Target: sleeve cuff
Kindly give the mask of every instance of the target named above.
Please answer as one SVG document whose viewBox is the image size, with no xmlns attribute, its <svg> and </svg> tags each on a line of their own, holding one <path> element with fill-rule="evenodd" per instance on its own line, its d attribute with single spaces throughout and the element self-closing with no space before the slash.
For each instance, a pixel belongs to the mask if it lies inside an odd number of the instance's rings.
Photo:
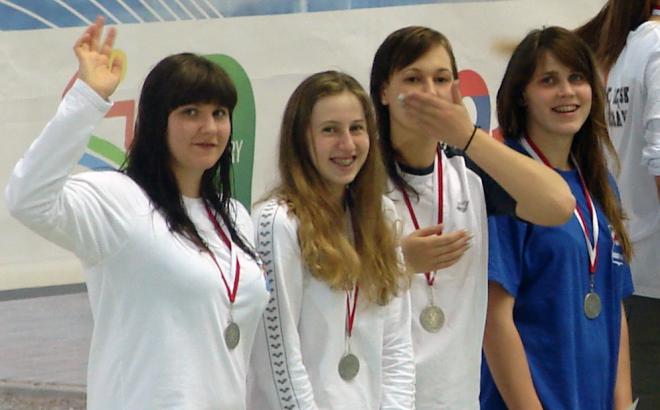
<svg viewBox="0 0 660 410">
<path fill-rule="evenodd" d="M 97 111 L 105 113 L 111 109 L 113 102 L 104 99 L 86 83 L 80 79 L 76 79 L 73 85 L 67 94 L 65 98 L 71 97 L 74 98 L 80 98 L 84 99 L 92 105 Z"/>
</svg>

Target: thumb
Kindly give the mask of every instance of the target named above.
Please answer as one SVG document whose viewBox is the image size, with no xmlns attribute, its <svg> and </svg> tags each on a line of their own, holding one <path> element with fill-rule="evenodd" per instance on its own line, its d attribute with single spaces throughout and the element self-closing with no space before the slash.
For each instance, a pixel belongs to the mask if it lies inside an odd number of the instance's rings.
<svg viewBox="0 0 660 410">
<path fill-rule="evenodd" d="M 452 102 L 455 104 L 462 104 L 462 95 L 460 91 L 460 81 L 454 81 L 451 86 Z"/>
<path fill-rule="evenodd" d="M 434 235 L 438 235 L 442 234 L 443 226 L 443 224 L 438 224 L 419 229 L 412 232 L 410 236 L 415 237 L 426 237 Z"/>
</svg>

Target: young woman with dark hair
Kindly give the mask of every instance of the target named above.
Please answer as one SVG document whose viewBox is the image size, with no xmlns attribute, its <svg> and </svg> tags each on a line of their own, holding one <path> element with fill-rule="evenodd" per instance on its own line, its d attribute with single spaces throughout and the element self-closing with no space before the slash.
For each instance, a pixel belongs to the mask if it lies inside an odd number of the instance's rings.
<svg viewBox="0 0 660 410">
<path fill-rule="evenodd" d="M 56 114 L 14 169 L 6 193 L 8 208 L 15 217 L 42 236 L 75 253 L 83 264 L 94 322 L 89 360 L 87 405 L 89 409 L 185 408 L 190 409 L 245 408 L 246 370 L 258 319 L 267 301 L 267 291 L 250 242 L 253 234 L 251 219 L 243 206 L 230 198 L 230 164 L 231 115 L 237 99 L 233 84 L 218 66 L 194 54 L 180 54 L 164 58 L 148 75 L 141 93 L 135 135 L 124 171 L 90 172 L 69 175 L 86 148 L 91 132 L 112 106 L 108 100 L 119 84 L 122 60 L 109 58 L 116 34 L 112 28 L 102 42 L 103 19 L 98 18 L 73 46 L 79 63 L 79 78 L 63 99 Z"/>
<path fill-rule="evenodd" d="M 452 49 L 445 36 L 430 28 L 413 26 L 400 29 L 389 35 L 377 50 L 372 67 L 370 87 L 379 125 L 381 149 L 391 184 L 388 195 L 396 204 L 404 226 L 403 250 L 409 267 L 415 273 L 411 290 L 413 323 L 412 330 L 416 364 L 416 408 L 421 409 L 455 408 L 478 409 L 479 377 L 487 294 L 487 214 L 512 215 L 541 224 L 559 224 L 567 219 L 575 204 L 569 190 L 562 179 L 551 171 L 500 143 L 473 125 L 458 90 L 458 73 Z"/>
<path fill-rule="evenodd" d="M 628 262 L 631 256 L 630 240 L 626 232 L 613 178 L 608 174 L 605 151 L 616 157 L 605 126 L 603 92 L 597 66 L 588 46 L 573 33 L 557 26 L 533 31 L 519 44 L 510 60 L 497 96 L 498 119 L 508 145 L 553 169 L 567 181 L 577 201 L 573 218 L 559 227 L 544 227 L 506 216 L 489 217 L 489 297 L 484 346 L 487 362 L 482 377 L 481 405 L 485 409 L 627 409 L 632 403 L 627 328 L 621 300 L 633 291 Z"/>
<path fill-rule="evenodd" d="M 188 53 L 182 53 L 166 57 L 154 67 L 145 79 L 140 97 L 134 138 L 128 153 L 126 162 L 122 167 L 125 173 L 145 190 L 155 208 L 164 215 L 170 229 L 203 247 L 203 242 L 196 232 L 196 228 L 189 218 L 181 200 L 182 196 L 191 198 L 200 197 L 204 199 L 226 226 L 232 240 L 248 255 L 255 256 L 253 249 L 236 229 L 235 223 L 230 219 L 231 209 L 236 204 L 231 199 L 231 178 L 230 171 L 232 163 L 231 143 L 228 139 L 221 149 L 220 158 L 202 173 L 200 181 L 195 175 L 190 184 L 179 182 L 182 172 L 177 172 L 180 167 L 167 160 L 174 147 L 174 141 L 165 141 L 170 123 L 169 114 L 179 110 L 183 116 L 194 116 L 194 108 L 181 109 L 180 107 L 193 106 L 200 102 L 213 102 L 224 107 L 227 123 L 231 132 L 231 114 L 237 102 L 237 93 L 231 80 L 219 66 L 207 59 Z"/>
<path fill-rule="evenodd" d="M 655 330 L 660 312 L 660 206 L 660 0 L 609 0 L 597 16 L 576 31 L 596 50 L 601 69 L 606 77 L 606 96 L 608 104 L 606 112 L 609 135 L 621 161 L 620 167 L 611 167 L 620 189 L 622 205 L 628 219 L 626 223 L 634 249 L 631 267 L 636 294 L 625 302 L 630 330 L 633 390 L 640 398 L 640 408 L 660 409 L 660 390 L 656 381 L 660 378 L 657 362 L 647 360 L 648 357 L 660 356 L 660 337 Z"/>
<path fill-rule="evenodd" d="M 268 200 L 258 206 L 253 215 L 258 231 L 256 238 L 272 287 L 271 298 L 258 333 L 253 354 L 249 407 L 256 410 L 286 408 L 315 409 L 411 409 L 414 405 L 414 367 L 410 328 L 409 280 L 403 269 L 398 250 L 398 238 L 394 229 L 395 211 L 392 203 L 385 196 L 385 174 L 379 157 L 375 116 L 367 94 L 355 79 L 343 73 L 329 71 L 311 75 L 297 87 L 287 103 L 280 133 L 279 163 L 281 182 Z"/>
</svg>

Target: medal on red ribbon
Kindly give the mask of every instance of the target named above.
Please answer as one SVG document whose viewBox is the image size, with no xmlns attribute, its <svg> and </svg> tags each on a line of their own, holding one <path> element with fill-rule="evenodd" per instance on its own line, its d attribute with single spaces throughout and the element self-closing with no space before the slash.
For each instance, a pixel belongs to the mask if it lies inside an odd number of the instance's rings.
<svg viewBox="0 0 660 410">
<path fill-rule="evenodd" d="M 595 289 L 595 280 L 598 246 L 599 231 L 598 218 L 594 203 L 592 199 L 582 173 L 578 164 L 574 157 L 570 157 L 579 177 L 581 186 L 586 200 L 591 219 L 592 231 L 590 236 L 587 228 L 586 219 L 577 205 L 573 212 L 578 222 L 584 236 L 589 258 L 589 289 L 584 298 L 583 308 L 585 316 L 590 319 L 596 319 L 600 314 L 602 309 L 602 305 L 600 297 Z M 552 168 L 548 160 L 530 138 L 525 137 L 521 140 L 521 144 L 533 158 Z"/>
<path fill-rule="evenodd" d="M 443 327 L 445 320 L 445 316 L 443 310 L 434 303 L 434 296 L 433 287 L 435 279 L 435 272 L 424 272 L 427 284 L 428 298 L 428 305 L 420 312 L 419 320 L 422 327 L 427 331 L 431 333 L 436 333 Z M 439 148 L 436 153 L 436 160 L 434 165 L 436 169 L 437 180 L 435 185 L 435 189 L 437 196 L 437 224 L 443 223 L 443 180 L 442 157 Z M 418 231 L 420 228 L 413 205 L 408 194 L 405 190 L 401 190 L 402 195 L 414 227 Z"/>
<path fill-rule="evenodd" d="M 233 279 L 234 277 L 233 285 L 231 288 L 212 250 L 208 249 L 210 255 L 219 272 L 227 293 L 230 305 L 229 310 L 229 322 L 225 329 L 223 334 L 226 345 L 231 351 L 237 346 L 240 340 L 240 328 L 237 323 L 233 320 L 233 305 L 236 298 L 240 276 L 240 263 L 237 256 L 236 250 L 228 236 L 224 231 L 206 203 L 205 205 L 208 217 L 212 223 L 217 234 L 228 248 L 230 252 L 230 271 L 234 272 Z"/>
<path fill-rule="evenodd" d="M 346 291 L 346 308 L 345 331 L 345 351 L 338 364 L 338 371 L 341 378 L 346 381 L 349 381 L 356 377 L 359 372 L 360 366 L 360 362 L 356 355 L 351 352 L 350 345 L 352 333 L 357 307 L 359 288 L 357 285 L 353 287 L 353 291 Z M 350 301 L 352 292 L 353 302 L 352 307 Z"/>
</svg>

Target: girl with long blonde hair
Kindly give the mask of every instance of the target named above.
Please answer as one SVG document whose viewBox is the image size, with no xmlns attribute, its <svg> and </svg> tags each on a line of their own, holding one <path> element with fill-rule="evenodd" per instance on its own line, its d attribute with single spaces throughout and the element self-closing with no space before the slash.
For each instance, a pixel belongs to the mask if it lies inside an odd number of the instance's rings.
<svg viewBox="0 0 660 410">
<path fill-rule="evenodd" d="M 253 351 L 250 408 L 313 408 L 408 409 L 413 407 L 414 385 L 408 282 L 399 258 L 393 205 L 385 197 L 385 176 L 379 156 L 375 116 L 368 96 L 355 79 L 339 72 L 329 71 L 313 75 L 302 82 L 290 97 L 284 113 L 280 135 L 279 164 L 281 182 L 270 199 L 258 206 L 253 215 L 258 227 L 256 238 L 259 252 L 264 260 L 272 295 Z"/>
</svg>

